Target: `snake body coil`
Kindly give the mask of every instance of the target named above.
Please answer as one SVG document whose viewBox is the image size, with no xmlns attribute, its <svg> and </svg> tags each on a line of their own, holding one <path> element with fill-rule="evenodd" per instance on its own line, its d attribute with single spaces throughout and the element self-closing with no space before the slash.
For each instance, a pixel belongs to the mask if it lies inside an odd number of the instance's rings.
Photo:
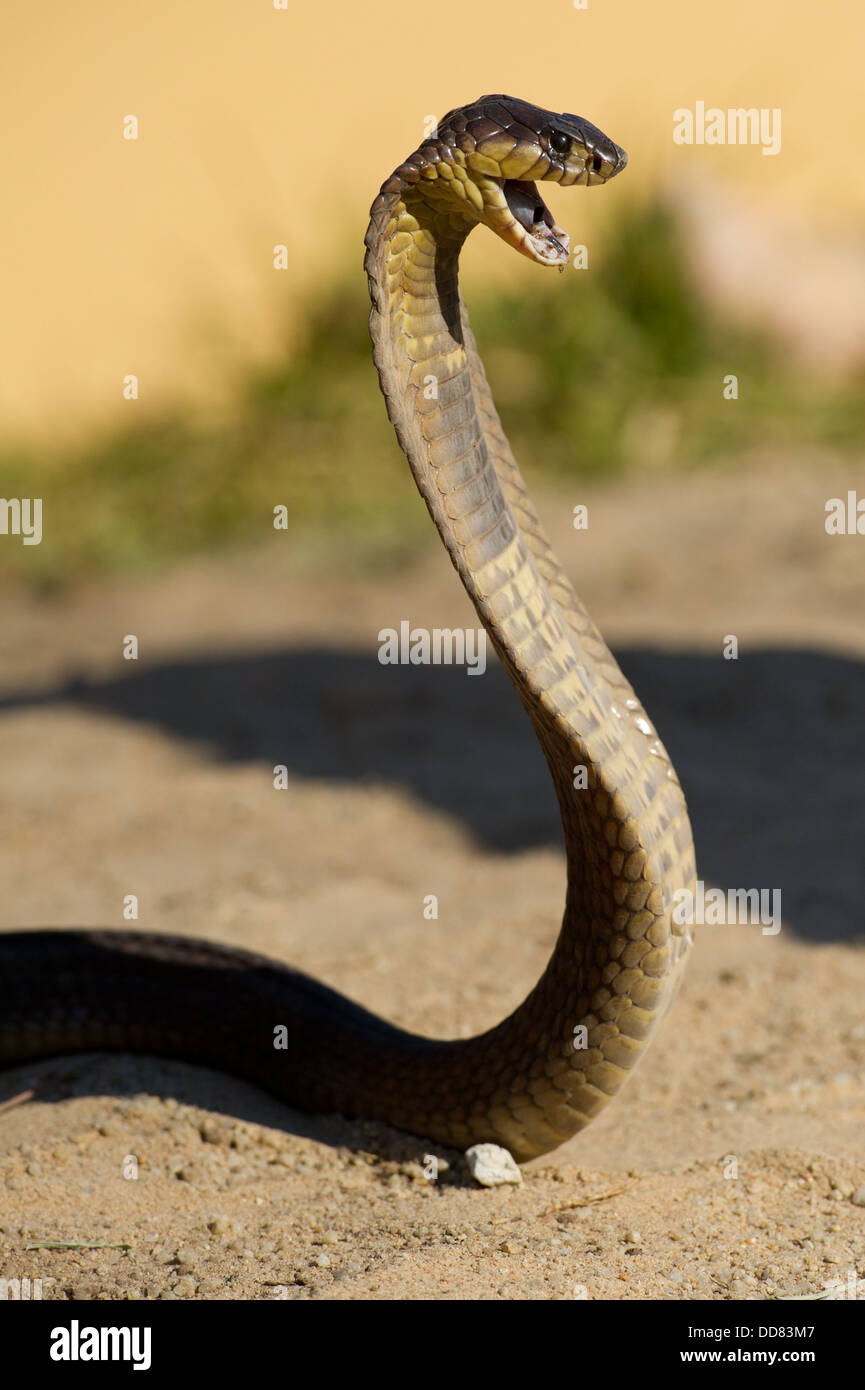
<svg viewBox="0 0 865 1390">
<path fill-rule="evenodd" d="M 562 817 L 567 858 L 567 893 L 563 924 L 548 967 L 523 1004 L 497 1027 L 471 1040 L 435 1041 L 404 1033 L 295 970 L 240 951 L 187 938 L 103 931 L 16 932 L 0 936 L 0 1062 L 7 1064 L 81 1050 L 124 1050 L 180 1058 L 241 1075 L 301 1109 L 373 1118 L 457 1148 L 484 1140 L 504 1144 L 521 1161 L 553 1148 L 582 1127 L 615 1095 L 644 1051 L 679 981 L 691 934 L 672 918 L 673 892 L 694 887 L 693 843 L 683 794 L 664 747 L 550 548 L 495 411 L 457 284 L 458 252 L 471 229 L 481 222 L 539 265 L 566 266 L 569 242 L 538 194 L 536 180 L 588 185 L 605 182 L 626 164 L 624 152 L 580 117 L 555 114 L 502 95 L 456 109 L 385 183 L 373 206 L 366 238 L 373 352 L 391 421 L 450 557 L 531 719 L 553 777 Z"/>
</svg>

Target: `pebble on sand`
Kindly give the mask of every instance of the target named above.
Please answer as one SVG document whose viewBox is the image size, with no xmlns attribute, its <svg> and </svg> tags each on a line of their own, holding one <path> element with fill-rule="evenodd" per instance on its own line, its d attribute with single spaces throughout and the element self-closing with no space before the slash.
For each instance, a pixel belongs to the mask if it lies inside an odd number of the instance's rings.
<svg viewBox="0 0 865 1390">
<path fill-rule="evenodd" d="M 519 1168 L 508 1150 L 491 1143 L 482 1143 L 470 1147 L 466 1152 L 466 1158 L 471 1175 L 480 1186 L 491 1187 L 506 1184 L 521 1184 L 523 1179 Z"/>
</svg>

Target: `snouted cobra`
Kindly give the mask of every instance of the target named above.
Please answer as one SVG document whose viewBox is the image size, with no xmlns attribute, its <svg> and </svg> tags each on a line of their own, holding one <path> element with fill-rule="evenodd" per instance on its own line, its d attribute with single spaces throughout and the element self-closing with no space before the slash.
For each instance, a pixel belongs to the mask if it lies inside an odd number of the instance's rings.
<svg viewBox="0 0 865 1390">
<path fill-rule="evenodd" d="M 373 352 L 390 419 L 442 540 L 534 727 L 553 779 L 562 818 L 567 864 L 567 894 L 562 928 L 542 978 L 514 1013 L 481 1036 L 438 1041 L 404 1032 L 288 966 L 232 948 L 183 937 L 100 929 L 0 933 L 0 1060 L 5 1066 L 80 1051 L 125 1051 L 182 1059 L 243 1077 L 299 1109 L 369 1118 L 458 1149 L 485 1140 L 502 1144 L 521 1162 L 552 1149 L 587 1124 L 618 1091 L 645 1050 L 678 984 L 691 940 L 690 928 L 673 920 L 674 893 L 694 888 L 693 842 L 683 793 L 665 748 L 550 547 L 500 424 L 458 287 L 458 256 L 469 231 L 481 224 L 540 266 L 567 267 L 570 241 L 542 201 L 537 182 L 592 186 L 605 183 L 626 165 L 625 152 L 587 121 L 496 94 L 453 110 L 384 183 L 373 205 L 365 242 Z"/>
</svg>

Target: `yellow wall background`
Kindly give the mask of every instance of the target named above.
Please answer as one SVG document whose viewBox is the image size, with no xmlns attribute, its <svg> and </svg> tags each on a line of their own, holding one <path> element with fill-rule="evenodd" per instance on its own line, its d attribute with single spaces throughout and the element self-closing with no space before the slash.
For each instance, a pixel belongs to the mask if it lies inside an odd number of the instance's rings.
<svg viewBox="0 0 865 1390">
<path fill-rule="evenodd" d="M 361 0 L 356 4 L 289 0 L 285 11 L 268 0 L 159 0 L 122 6 L 115 0 L 76 0 L 75 5 L 19 7 L 0 22 L 0 111 L 3 229 L 0 269 L 0 437 L 69 437 L 114 421 L 130 408 L 158 411 L 173 402 L 227 400 L 236 364 L 278 356 L 293 304 L 354 253 L 358 276 L 366 213 L 378 185 L 422 137 L 424 118 L 489 91 L 503 91 L 588 117 L 629 150 L 631 188 L 686 175 L 690 168 L 733 184 L 754 204 L 786 205 L 822 226 L 861 233 L 865 225 L 863 50 L 865 29 L 861 0 L 589 0 L 585 11 L 564 0 Z M 774 159 L 751 147 L 675 147 L 671 113 L 698 100 L 708 105 L 783 108 L 783 147 Z M 555 190 L 549 201 L 571 233 L 581 233 L 596 215 L 591 194 L 564 203 Z M 530 274 L 504 248 L 469 257 L 473 273 Z M 142 395 L 137 407 L 122 402 L 121 381 L 127 371 L 139 374 Z M 287 242 L 293 263 L 284 274 L 272 270 L 272 246 Z M 122 139 L 122 119 L 131 112 L 141 122 L 138 142 Z"/>
</svg>

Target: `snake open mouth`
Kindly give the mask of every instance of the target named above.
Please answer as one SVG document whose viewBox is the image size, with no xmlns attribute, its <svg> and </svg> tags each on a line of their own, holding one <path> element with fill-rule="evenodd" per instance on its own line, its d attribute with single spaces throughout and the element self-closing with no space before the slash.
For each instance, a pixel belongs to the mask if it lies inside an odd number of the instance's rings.
<svg viewBox="0 0 865 1390">
<path fill-rule="evenodd" d="M 503 191 L 510 210 L 526 231 L 532 232 L 541 222 L 551 229 L 555 226 L 553 217 L 540 196 L 535 183 L 506 179 L 503 184 Z"/>
<path fill-rule="evenodd" d="M 563 230 L 557 226 L 552 215 L 540 195 L 534 182 L 505 179 L 502 183 L 502 191 L 512 216 L 534 241 L 544 259 L 558 263 L 567 261 L 569 253 L 569 238 Z"/>
</svg>

